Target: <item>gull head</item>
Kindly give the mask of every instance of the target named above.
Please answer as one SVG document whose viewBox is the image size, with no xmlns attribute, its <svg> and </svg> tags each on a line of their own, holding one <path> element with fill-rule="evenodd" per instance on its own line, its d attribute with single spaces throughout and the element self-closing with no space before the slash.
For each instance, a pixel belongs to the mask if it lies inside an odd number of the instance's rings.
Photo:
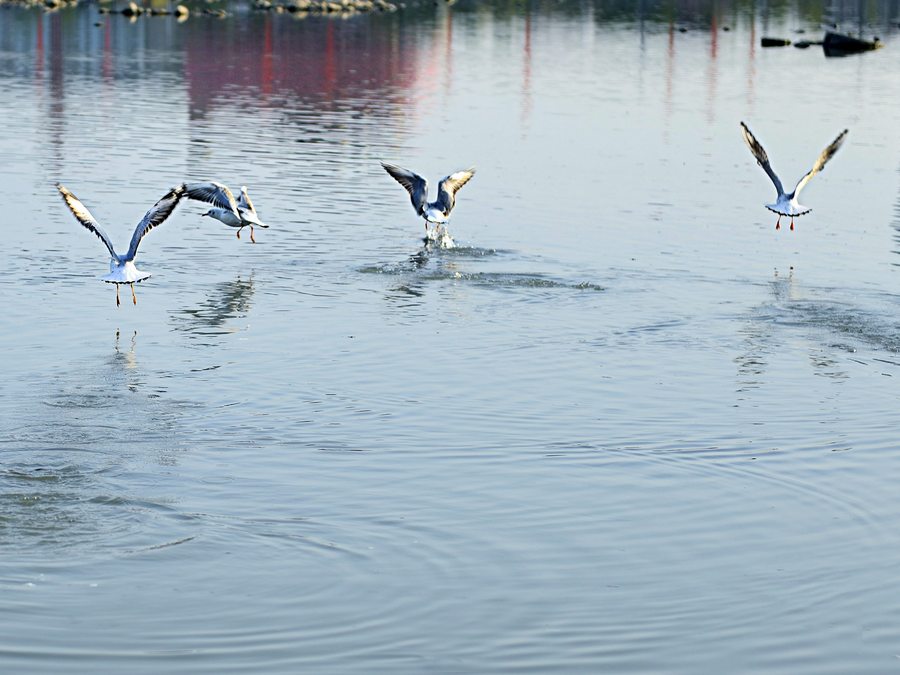
<svg viewBox="0 0 900 675">
<path fill-rule="evenodd" d="M 209 209 L 209 210 L 201 214 L 201 217 L 206 216 L 214 216 L 215 214 L 215 209 Z"/>
</svg>

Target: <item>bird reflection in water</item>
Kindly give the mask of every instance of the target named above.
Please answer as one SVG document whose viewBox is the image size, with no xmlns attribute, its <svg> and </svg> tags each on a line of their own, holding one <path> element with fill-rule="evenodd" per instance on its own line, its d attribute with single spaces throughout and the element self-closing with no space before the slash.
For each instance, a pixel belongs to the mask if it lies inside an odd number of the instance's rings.
<svg viewBox="0 0 900 675">
<path fill-rule="evenodd" d="M 175 317 L 181 323 L 177 328 L 189 333 L 204 334 L 238 333 L 239 328 L 230 327 L 226 325 L 229 320 L 246 315 L 252 307 L 251 302 L 254 292 L 254 282 L 252 276 L 244 280 L 239 276 L 234 280 L 216 285 L 199 307 L 179 310 Z"/>
<path fill-rule="evenodd" d="M 120 332 L 117 328 L 115 336 L 115 353 L 113 358 L 116 363 L 120 363 L 128 370 L 134 370 L 137 366 L 135 351 L 136 346 L 137 330 L 133 331 L 128 351 L 123 351 L 120 348 Z"/>
<path fill-rule="evenodd" d="M 772 297 L 759 305 L 752 313 L 740 331 L 744 338 L 745 349 L 733 360 L 737 367 L 737 392 L 742 392 L 763 387 L 767 382 L 765 374 L 769 364 L 769 358 L 781 347 L 778 336 L 774 335 L 776 319 L 779 315 L 779 309 L 794 299 L 793 266 L 787 275 L 780 275 L 777 268 L 769 285 Z"/>
<path fill-rule="evenodd" d="M 108 377 L 108 381 L 112 386 L 113 391 L 120 391 L 124 387 L 133 392 L 137 392 L 141 383 L 136 354 L 137 330 L 133 331 L 127 346 L 123 344 L 121 332 L 118 328 L 115 334 L 114 351 L 109 360 L 110 367 Z"/>
</svg>

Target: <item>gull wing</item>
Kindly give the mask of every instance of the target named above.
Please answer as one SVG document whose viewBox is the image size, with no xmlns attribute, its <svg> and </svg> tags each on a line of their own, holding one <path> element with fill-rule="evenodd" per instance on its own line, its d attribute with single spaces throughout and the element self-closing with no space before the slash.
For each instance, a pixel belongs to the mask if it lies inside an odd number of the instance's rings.
<svg viewBox="0 0 900 675">
<path fill-rule="evenodd" d="M 241 186 L 241 193 L 240 197 L 237 202 L 237 206 L 241 209 L 245 210 L 253 214 L 253 215 L 257 215 L 256 210 L 248 195 L 246 186 Z"/>
<path fill-rule="evenodd" d="M 793 194 L 795 198 L 803 188 L 815 174 L 823 170 L 826 164 L 836 153 L 843 143 L 848 132 L 845 128 L 829 146 L 825 148 L 816 161 L 811 170 L 800 179 L 795 188 Z"/>
<path fill-rule="evenodd" d="M 138 246 L 144 236 L 151 230 L 162 223 L 170 216 L 185 193 L 185 185 L 180 185 L 171 189 L 159 200 L 151 208 L 136 227 L 127 253 L 124 258 L 125 262 L 134 260 Z"/>
<path fill-rule="evenodd" d="M 765 150 L 749 129 L 744 122 L 740 122 L 743 137 L 758 163 L 768 175 L 776 187 L 779 196 L 784 194 L 783 186 L 780 180 L 771 167 Z"/>
<path fill-rule="evenodd" d="M 427 181 L 423 178 L 415 173 L 392 164 L 381 162 L 382 167 L 399 183 L 407 190 L 410 195 L 412 204 L 418 215 L 422 215 L 427 203 Z"/>
<path fill-rule="evenodd" d="M 247 192 L 246 186 L 242 186 L 241 191 L 241 195 L 237 202 L 239 209 L 239 213 L 243 221 L 261 227 L 266 228 L 270 227 L 260 220 L 255 208 Z"/>
<path fill-rule="evenodd" d="M 475 168 L 468 168 L 470 169 L 455 172 L 441 180 L 438 187 L 438 196 L 437 203 L 444 212 L 448 214 L 455 204 L 455 193 L 469 181 L 475 175 Z"/>
<path fill-rule="evenodd" d="M 107 234 L 102 230 L 96 220 L 89 211 L 77 197 L 61 184 L 57 183 L 56 187 L 60 193 L 69 209 L 75 218 L 87 229 L 96 235 L 105 245 L 113 258 L 118 258 L 111 241 Z"/>
<path fill-rule="evenodd" d="M 238 205 L 232 193 L 228 187 L 217 182 L 211 181 L 205 182 L 194 182 L 184 184 L 184 196 L 190 199 L 209 203 L 220 208 L 232 211 L 236 216 L 240 217 L 238 209 Z"/>
</svg>

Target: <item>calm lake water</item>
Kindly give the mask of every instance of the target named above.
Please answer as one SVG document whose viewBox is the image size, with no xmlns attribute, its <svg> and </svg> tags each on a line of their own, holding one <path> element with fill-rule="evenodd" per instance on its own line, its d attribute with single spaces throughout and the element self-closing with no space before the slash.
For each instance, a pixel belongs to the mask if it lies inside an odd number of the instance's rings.
<svg viewBox="0 0 900 675">
<path fill-rule="evenodd" d="M 342 20 L 251 12 L 238 4 L 226 20 L 102 17 L 92 5 L 50 13 L 0 7 L 0 173 L 6 202 L 0 268 L 0 668 L 5 672 L 224 673 L 752 672 L 801 673 L 893 672 L 900 669 L 900 452 L 896 421 L 900 383 L 900 58 L 897 2 L 648 2 L 466 2 Z M 104 247 L 69 215 L 53 186 L 61 181 L 84 201 L 119 246 L 165 189 L 187 179 L 246 185 L 269 230 L 256 230 L 258 244 L 201 215 L 207 206 L 189 201 L 143 241 L 139 266 L 154 276 L 117 310 Z M 435 179 L 474 164 L 479 172 L 460 194 L 450 227 L 456 249 L 422 250 L 423 228 L 403 190 L 379 167 L 383 158 Z M 843 127 L 851 131 L 839 154 L 803 193 L 812 213 L 776 233 L 772 186 L 740 139 L 741 119 L 756 132 L 785 182 L 792 185 Z M 818 39 L 827 23 L 881 37 L 887 48 L 859 56 L 826 60 L 820 47 L 760 49 L 762 35 Z"/>
</svg>

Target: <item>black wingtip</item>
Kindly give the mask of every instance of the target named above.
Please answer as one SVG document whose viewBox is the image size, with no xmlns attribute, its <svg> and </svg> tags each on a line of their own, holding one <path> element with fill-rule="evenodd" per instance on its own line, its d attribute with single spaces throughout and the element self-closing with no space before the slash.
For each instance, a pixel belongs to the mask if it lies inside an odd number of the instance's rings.
<svg viewBox="0 0 900 675">
<path fill-rule="evenodd" d="M 180 200 L 184 195 L 186 188 L 185 184 L 182 183 L 171 188 L 164 198 L 164 199 L 171 198 L 176 198 Z"/>
</svg>

